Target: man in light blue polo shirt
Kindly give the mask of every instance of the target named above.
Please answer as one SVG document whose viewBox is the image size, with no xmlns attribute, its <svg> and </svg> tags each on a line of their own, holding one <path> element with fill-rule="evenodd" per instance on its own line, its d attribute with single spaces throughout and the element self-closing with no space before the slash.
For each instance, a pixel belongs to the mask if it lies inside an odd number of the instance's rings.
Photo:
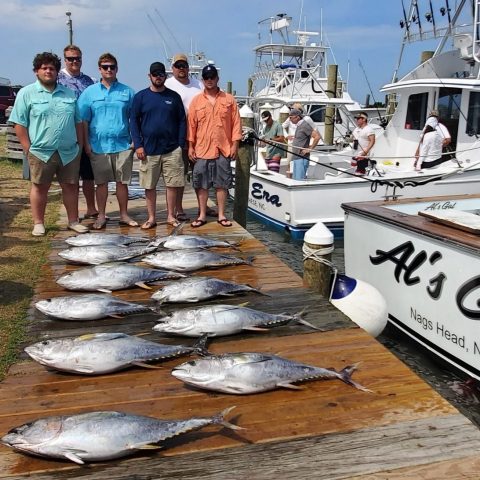
<svg viewBox="0 0 480 480">
<path fill-rule="evenodd" d="M 97 186 L 96 191 L 97 206 L 99 214 L 92 228 L 101 230 L 106 224 L 106 217 L 105 212 L 108 194 L 108 181 L 116 181 L 116 194 L 119 206 L 120 216 L 120 224 L 133 227 L 138 226 L 137 222 L 131 219 L 128 214 L 128 186 L 130 182 L 133 163 L 133 155 L 132 144 L 129 127 L 129 120 L 134 94 L 133 89 L 117 81 L 117 72 L 118 66 L 116 58 L 111 53 L 105 53 L 97 60 L 102 81 L 86 88 L 79 98 L 80 115 L 84 123 L 85 141 L 85 151 L 90 156 L 95 182 Z"/>
<path fill-rule="evenodd" d="M 82 126 L 74 94 L 67 88 L 57 84 L 57 78 L 61 63 L 58 56 L 47 51 L 36 55 L 33 61 L 33 69 L 38 81 L 23 88 L 18 92 L 14 106 L 8 121 L 14 124 L 16 134 L 28 159 L 31 175 L 30 200 L 34 225 L 32 236 L 45 236 L 44 220 L 49 188 L 55 175 L 62 188 L 63 202 L 67 212 L 68 228 L 83 234 L 89 230 L 78 222 L 79 153 L 83 142 Z"/>
</svg>

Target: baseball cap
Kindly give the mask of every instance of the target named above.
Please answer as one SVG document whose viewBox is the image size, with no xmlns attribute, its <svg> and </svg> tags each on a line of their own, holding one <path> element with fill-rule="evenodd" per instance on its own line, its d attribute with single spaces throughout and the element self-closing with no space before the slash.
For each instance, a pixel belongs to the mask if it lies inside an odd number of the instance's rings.
<svg viewBox="0 0 480 480">
<path fill-rule="evenodd" d="M 361 112 L 354 116 L 355 119 L 362 118 L 366 120 L 368 120 L 368 116 L 365 112 Z"/>
<path fill-rule="evenodd" d="M 290 111 L 289 116 L 301 116 L 303 115 L 303 111 L 299 109 L 293 108 Z"/>
<path fill-rule="evenodd" d="M 202 78 L 214 78 L 218 76 L 218 71 L 214 65 L 206 65 L 202 70 Z"/>
<path fill-rule="evenodd" d="M 179 61 L 186 62 L 188 65 L 188 56 L 182 53 L 179 53 L 174 55 L 172 61 L 172 65 Z"/>
<path fill-rule="evenodd" d="M 163 63 L 159 62 L 155 62 L 150 65 L 150 74 L 157 73 L 161 73 L 165 74 L 166 73 L 165 66 Z"/>
<path fill-rule="evenodd" d="M 429 117 L 439 117 L 439 114 L 437 110 L 433 110 L 429 113 Z"/>
<path fill-rule="evenodd" d="M 425 124 L 425 126 L 431 126 L 435 130 L 439 123 L 438 120 L 435 116 L 430 115 L 430 116 L 427 120 Z"/>
</svg>

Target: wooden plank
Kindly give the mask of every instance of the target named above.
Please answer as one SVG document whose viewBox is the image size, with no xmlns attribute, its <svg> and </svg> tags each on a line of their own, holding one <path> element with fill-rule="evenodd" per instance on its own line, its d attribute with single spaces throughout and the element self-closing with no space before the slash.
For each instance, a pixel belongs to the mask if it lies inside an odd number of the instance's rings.
<svg viewBox="0 0 480 480">
<path fill-rule="evenodd" d="M 87 477 L 92 480 L 114 478 L 118 480 L 166 479 L 199 480 L 205 479 L 214 480 L 243 480 L 247 478 L 258 480 L 284 479 L 301 480 L 308 478 L 323 480 L 346 479 L 403 479 L 478 478 L 479 459 L 470 454 L 471 450 L 478 451 L 480 447 L 477 429 L 461 415 L 452 416 L 414 422 L 403 422 L 378 428 L 367 428 L 345 434 L 340 434 L 264 444 L 244 444 L 240 447 L 194 453 L 171 457 L 168 450 L 145 455 L 140 454 L 132 459 L 84 468 L 73 465 L 64 465 L 54 474 L 44 472 L 54 466 L 54 462 L 46 462 L 45 470 L 35 474 L 35 480 L 58 479 L 76 479 Z M 10 454 L 10 461 L 15 462 L 17 472 L 8 473 L 3 477 L 12 480 L 26 478 L 20 473 L 36 460 L 25 457 L 19 459 Z M 445 451 L 449 451 L 450 461 L 443 461 Z M 437 475 L 449 471 L 451 475 Z M 458 465 L 460 470 L 451 470 Z M 463 472 L 471 476 L 460 476 Z"/>
<path fill-rule="evenodd" d="M 480 235 L 480 216 L 474 214 L 469 212 L 458 210 L 445 210 L 443 211 L 436 211 L 432 212 L 428 211 L 419 211 L 417 215 L 423 216 L 438 223 L 464 231 L 478 235 Z"/>
</svg>

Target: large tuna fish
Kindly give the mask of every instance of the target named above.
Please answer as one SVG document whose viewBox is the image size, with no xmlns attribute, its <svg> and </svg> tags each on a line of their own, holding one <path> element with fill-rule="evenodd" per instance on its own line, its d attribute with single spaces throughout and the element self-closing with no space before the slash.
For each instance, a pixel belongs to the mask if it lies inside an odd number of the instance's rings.
<svg viewBox="0 0 480 480">
<path fill-rule="evenodd" d="M 172 369 L 172 375 L 188 384 L 209 390 L 235 394 L 247 394 L 263 392 L 279 388 L 301 389 L 293 383 L 309 380 L 317 380 L 338 379 L 362 391 L 371 392 L 351 379 L 351 374 L 356 370 L 356 366 L 347 366 L 338 372 L 334 369 L 324 368 L 299 363 L 278 356 L 260 353 L 230 353 L 232 354 L 213 355 L 190 361 Z"/>
<path fill-rule="evenodd" d="M 74 295 L 50 298 L 36 302 L 35 307 L 46 315 L 63 320 L 83 321 L 100 319 L 108 317 L 119 317 L 123 315 L 139 313 L 153 310 L 148 306 L 125 301 L 107 294 L 85 294 L 83 295 Z"/>
<path fill-rule="evenodd" d="M 210 337 L 235 334 L 244 331 L 253 331 L 264 332 L 272 327 L 284 325 L 288 323 L 300 323 L 315 329 L 317 328 L 302 319 L 303 311 L 293 315 L 283 314 L 272 314 L 241 306 L 220 304 L 189 309 L 177 310 L 166 316 L 159 319 L 153 330 L 160 332 L 193 337 L 198 337 L 206 334 Z"/>
<path fill-rule="evenodd" d="M 200 429 L 208 425 L 217 424 L 235 430 L 243 429 L 228 422 L 223 418 L 235 407 L 230 407 L 211 417 L 194 417 L 183 420 L 165 420 L 113 411 L 100 411 L 67 416 L 53 416 L 36 420 L 12 429 L 1 439 L 2 443 L 18 451 L 44 457 L 64 459 L 80 464 L 114 459 L 130 455 L 139 450 L 162 448 L 158 443 L 187 432 Z"/>
<path fill-rule="evenodd" d="M 126 289 L 136 285 L 142 288 L 151 289 L 145 284 L 168 279 L 182 278 L 186 276 L 176 272 L 157 270 L 126 263 L 116 262 L 77 270 L 68 273 L 61 276 L 57 281 L 59 285 L 70 290 L 91 291 L 99 291 L 109 293 L 114 290 Z"/>
<path fill-rule="evenodd" d="M 261 293 L 261 292 L 246 284 L 239 284 L 210 277 L 191 277 L 167 285 L 154 293 L 151 298 L 161 303 L 168 303 L 198 302 L 220 296 L 231 296 L 238 293 L 252 292 Z"/>
<path fill-rule="evenodd" d="M 233 242 L 229 242 L 212 239 L 204 236 L 190 235 L 174 235 L 167 238 L 162 245 L 165 248 L 172 250 L 192 249 L 213 248 L 217 247 L 228 248 L 236 248 L 239 243 Z"/>
<path fill-rule="evenodd" d="M 146 362 L 170 358 L 192 353 L 198 346 L 170 345 L 164 345 L 121 333 L 99 333 L 97 334 L 88 334 L 77 337 L 73 337 L 45 340 L 26 347 L 25 351 L 29 356 L 42 365 L 62 371 L 81 374 L 94 375 L 106 374 L 134 366 L 151 367 Z M 198 342 L 203 350 L 203 339 Z"/>
<path fill-rule="evenodd" d="M 205 268 L 214 268 L 232 265 L 245 264 L 251 265 L 251 259 L 246 260 L 235 256 L 218 254 L 210 251 L 200 250 L 177 250 L 173 251 L 158 252 L 145 256 L 142 261 L 155 267 L 182 272 L 189 272 Z"/>
<path fill-rule="evenodd" d="M 69 237 L 65 239 L 66 243 L 73 246 L 81 246 L 104 245 L 129 245 L 135 243 L 149 243 L 151 239 L 143 237 L 128 236 L 120 234 L 97 232 L 99 233 L 88 233 Z"/>
<path fill-rule="evenodd" d="M 74 263 L 94 265 L 99 265 L 104 263 L 127 260 L 147 254 L 156 250 L 156 247 L 150 246 L 126 246 L 104 245 L 91 245 L 93 246 L 74 247 L 58 252 L 58 255 L 70 262 Z"/>
</svg>

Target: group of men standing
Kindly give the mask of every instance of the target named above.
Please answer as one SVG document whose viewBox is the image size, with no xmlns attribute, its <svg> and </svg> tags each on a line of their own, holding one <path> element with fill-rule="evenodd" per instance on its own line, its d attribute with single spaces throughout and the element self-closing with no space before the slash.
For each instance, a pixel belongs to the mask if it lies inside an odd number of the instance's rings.
<svg viewBox="0 0 480 480">
<path fill-rule="evenodd" d="M 185 178 L 190 163 L 193 171 L 193 183 L 198 199 L 198 215 L 191 225 L 194 229 L 205 224 L 207 216 L 218 215 L 218 223 L 226 228 L 232 225 L 225 215 L 227 192 L 232 182 L 231 160 L 236 158 L 241 137 L 241 124 L 237 105 L 233 96 L 220 90 L 218 72 L 215 66 L 207 65 L 202 72 L 203 84 L 189 76 L 188 57 L 183 54 L 174 55 L 172 66 L 173 77 L 168 78 L 164 64 L 158 61 L 151 64 L 148 76 L 150 85 L 137 93 L 117 80 L 118 62 L 112 54 L 106 52 L 97 60 L 101 80 L 97 83 L 81 72 L 82 52 L 76 45 L 68 45 L 64 50 L 65 69 L 60 70 L 61 62 L 57 55 L 47 52 L 36 55 L 32 64 L 37 81 L 20 90 L 9 120 L 15 126 L 15 130 L 28 159 L 32 184 L 30 198 L 34 226 L 32 236 L 45 236 L 44 219 L 49 188 L 54 178 L 60 183 L 68 219 L 68 228 L 78 233 L 85 233 L 89 229 L 78 221 L 78 189 L 80 177 L 87 205 L 86 218 L 94 218 L 93 229 L 104 229 L 108 220 L 105 212 L 108 194 L 108 182 L 115 182 L 120 224 L 132 227 L 140 226 L 128 215 L 128 186 L 131 180 L 134 151 L 139 161 L 139 181 L 146 194 L 147 218 L 140 228 L 156 228 L 156 187 L 161 175 L 166 185 L 167 223 L 174 226 L 188 219 L 182 205 Z M 217 195 L 218 213 L 207 207 L 209 187 L 214 187 Z"/>
</svg>

